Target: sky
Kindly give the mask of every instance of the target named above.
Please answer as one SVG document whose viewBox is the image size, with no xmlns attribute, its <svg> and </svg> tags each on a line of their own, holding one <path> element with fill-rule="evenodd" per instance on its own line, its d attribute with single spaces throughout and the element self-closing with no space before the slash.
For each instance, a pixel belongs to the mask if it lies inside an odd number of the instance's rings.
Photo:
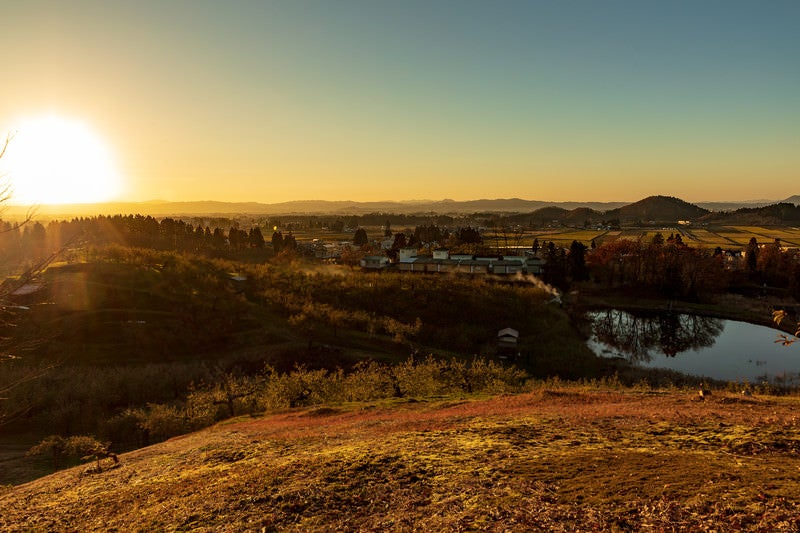
<svg viewBox="0 0 800 533">
<path fill-rule="evenodd" d="M 800 192 L 800 5 L 799 1 L 679 0 L 450 1 L 446 0 L 124 1 L 9 1 L 0 6 L 0 47 L 4 52 L 0 90 L 0 132 L 18 131 L 25 120 L 52 115 L 80 123 L 104 143 L 120 183 L 114 200 L 201 200 L 277 202 L 307 199 L 373 201 L 381 200 L 511 198 L 557 201 L 631 201 L 661 193 L 691 201 L 781 199 Z M 68 159 L 42 154 L 42 158 L 82 171 L 96 155 Z M 82 183 L 67 173 L 59 178 L 85 191 L 98 187 L 101 176 Z"/>
</svg>

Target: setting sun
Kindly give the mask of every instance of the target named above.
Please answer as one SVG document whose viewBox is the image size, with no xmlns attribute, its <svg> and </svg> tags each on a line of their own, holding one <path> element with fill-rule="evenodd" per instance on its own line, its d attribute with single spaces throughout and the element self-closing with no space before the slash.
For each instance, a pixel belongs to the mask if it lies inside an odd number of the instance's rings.
<svg viewBox="0 0 800 533">
<path fill-rule="evenodd" d="M 22 120 L 14 131 L 2 161 L 2 170 L 12 189 L 12 202 L 16 204 L 56 204 L 101 202 L 113 199 L 120 192 L 121 182 L 109 147 L 90 127 L 80 121 L 56 116 L 46 116 Z"/>
</svg>

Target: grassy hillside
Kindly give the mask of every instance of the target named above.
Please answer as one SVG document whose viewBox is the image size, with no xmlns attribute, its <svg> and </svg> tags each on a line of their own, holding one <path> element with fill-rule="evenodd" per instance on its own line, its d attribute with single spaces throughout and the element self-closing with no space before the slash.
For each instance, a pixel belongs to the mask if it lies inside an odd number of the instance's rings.
<svg viewBox="0 0 800 533">
<path fill-rule="evenodd" d="M 222 418 L 216 406 L 199 413 L 192 399 L 225 386 L 246 384 L 249 399 L 269 381 L 267 367 L 284 373 L 298 366 L 352 374 L 360 361 L 400 363 L 413 354 L 467 362 L 477 355 L 496 361 L 496 333 L 510 326 L 521 332 L 518 363 L 535 376 L 589 377 L 597 374 L 597 361 L 562 307 L 549 303 L 552 296 L 527 280 L 518 280 L 515 285 L 457 276 L 418 276 L 364 273 L 343 268 L 286 263 L 242 265 L 185 254 L 113 246 L 88 250 L 50 268 L 37 280 L 41 289 L 21 296 L 13 322 L 0 325 L 0 337 L 13 337 L 16 356 L 0 365 L 0 428 L 0 484 L 32 480 L 39 472 L 20 473 L 14 462 L 29 448 L 49 435 L 91 435 L 113 443 L 115 451 L 128 450 L 208 425 Z M 330 400 L 315 390 L 303 395 L 303 387 L 281 402 L 298 405 Z M 263 408 L 249 404 L 235 412 L 250 412 Z"/>
<path fill-rule="evenodd" d="M 525 394 L 484 399 L 469 397 L 345 404 L 282 411 L 260 418 L 238 418 L 199 432 L 122 455 L 119 466 L 106 465 L 98 474 L 85 465 L 0 492 L 0 529 L 7 531 L 95 530 L 146 531 L 232 531 L 483 530 L 487 531 L 692 530 L 796 531 L 800 525 L 800 483 L 797 479 L 800 443 L 796 397 L 748 397 L 720 392 L 701 402 L 693 391 L 632 390 L 571 386 L 550 383 Z"/>
<path fill-rule="evenodd" d="M 552 296 L 530 280 L 518 280 L 517 284 L 495 283 L 482 278 L 363 273 L 339 267 L 311 267 L 300 264 L 242 265 L 183 254 L 117 247 L 95 250 L 88 259 L 51 266 L 39 281 L 44 289 L 19 302 L 29 308 L 15 317 L 13 333 L 18 338 L 38 339 L 39 343 L 28 360 L 56 359 L 83 364 L 135 364 L 181 360 L 213 359 L 237 349 L 273 346 L 294 342 L 303 346 L 323 343 L 358 360 L 363 353 L 398 360 L 404 359 L 412 347 L 424 352 L 440 350 L 469 357 L 494 351 L 497 331 L 508 326 L 521 331 L 524 353 L 538 355 L 544 350 L 556 360 L 567 345 L 575 357 L 562 363 L 562 373 L 591 362 L 588 351 L 574 333 L 562 309 L 547 304 Z M 288 363 L 305 362 L 302 353 Z M 542 368 L 546 375 L 556 373 L 556 368 Z M 331 360 L 326 367 L 334 368 L 341 361 Z M 244 281 L 233 281 L 234 274 Z"/>
</svg>

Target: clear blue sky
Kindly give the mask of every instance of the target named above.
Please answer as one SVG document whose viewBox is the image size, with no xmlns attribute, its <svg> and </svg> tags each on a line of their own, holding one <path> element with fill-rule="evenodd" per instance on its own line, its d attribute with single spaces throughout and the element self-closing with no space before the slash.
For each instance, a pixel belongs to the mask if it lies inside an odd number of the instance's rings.
<svg viewBox="0 0 800 533">
<path fill-rule="evenodd" d="M 8 2 L 3 6 L 0 42 L 6 55 L 0 104 L 0 127 L 12 128 L 15 119 L 49 113 L 85 120 L 113 149 L 130 199 L 283 201 L 297 199 L 523 198 L 549 200 L 635 200 L 651 194 L 670 194 L 692 201 L 783 198 L 800 192 L 795 184 L 800 174 L 800 1 L 394 1 L 286 1 L 276 2 Z"/>
</svg>

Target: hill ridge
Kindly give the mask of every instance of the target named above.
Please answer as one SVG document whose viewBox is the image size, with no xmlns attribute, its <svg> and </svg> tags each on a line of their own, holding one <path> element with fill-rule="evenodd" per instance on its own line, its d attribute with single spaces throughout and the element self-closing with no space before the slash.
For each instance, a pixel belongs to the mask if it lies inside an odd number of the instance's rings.
<svg viewBox="0 0 800 533">
<path fill-rule="evenodd" d="M 182 201 L 113 202 L 97 204 L 42 205 L 35 208 L 37 213 L 49 216 L 83 214 L 103 215 L 124 214 L 160 215 L 223 214 L 258 214 L 271 215 L 294 214 L 330 214 L 353 215 L 380 212 L 393 213 L 423 213 L 427 212 L 468 214 L 477 212 L 524 213 L 547 207 L 557 207 L 567 210 L 586 208 L 602 213 L 637 204 L 653 198 L 672 198 L 665 196 L 652 196 L 635 202 L 553 201 L 531 200 L 516 198 L 483 199 L 458 201 L 449 199 L 427 200 L 369 201 L 299 200 L 276 203 L 246 202 L 229 202 L 214 200 Z M 762 207 L 770 202 L 702 202 L 695 205 L 702 209 L 723 210 L 736 209 L 742 207 Z M 6 215 L 23 216 L 30 210 L 30 206 L 7 205 Z M 788 200 L 800 198 L 792 197 Z"/>
</svg>

